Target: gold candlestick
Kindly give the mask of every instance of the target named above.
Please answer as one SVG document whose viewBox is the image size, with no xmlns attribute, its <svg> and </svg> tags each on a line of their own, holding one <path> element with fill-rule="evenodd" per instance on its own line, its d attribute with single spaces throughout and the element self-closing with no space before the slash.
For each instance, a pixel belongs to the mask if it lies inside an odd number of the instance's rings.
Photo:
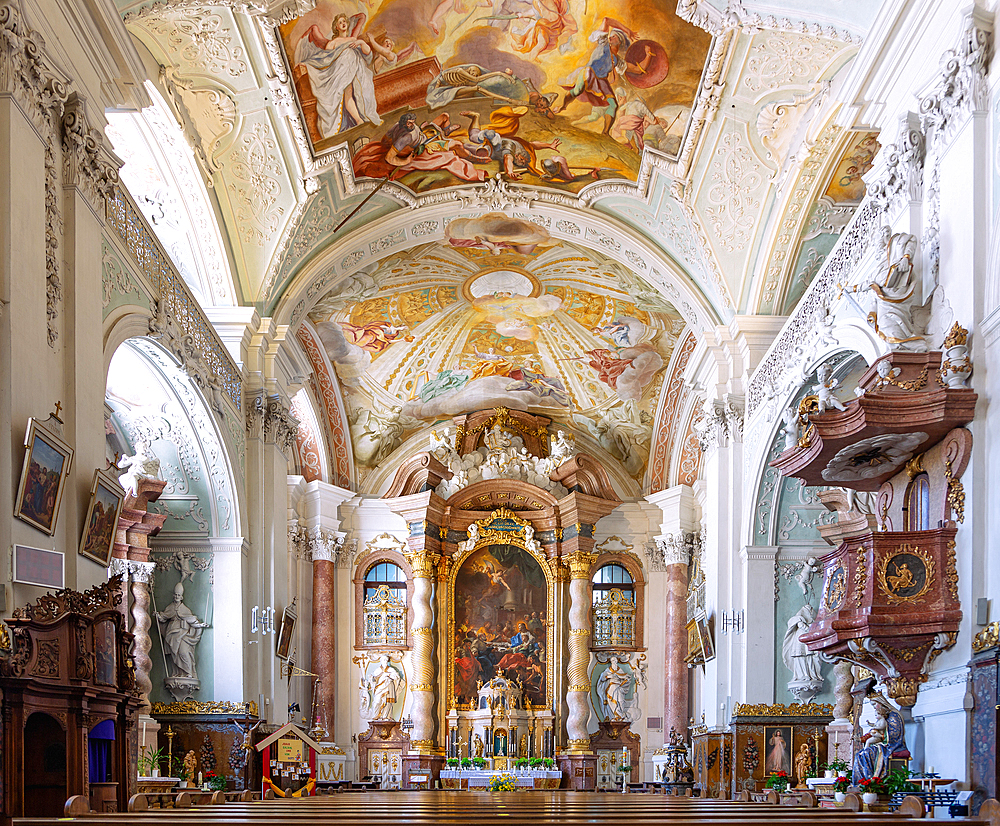
<svg viewBox="0 0 1000 826">
<path fill-rule="evenodd" d="M 165 734 L 168 740 L 168 766 L 167 768 L 168 776 L 172 776 L 172 742 L 175 734 L 169 724 Z"/>
</svg>

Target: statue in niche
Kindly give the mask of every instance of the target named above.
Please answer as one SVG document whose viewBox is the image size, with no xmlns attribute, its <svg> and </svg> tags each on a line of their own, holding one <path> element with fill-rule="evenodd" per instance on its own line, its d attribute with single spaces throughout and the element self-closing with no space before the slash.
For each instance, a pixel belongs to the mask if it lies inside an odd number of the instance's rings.
<svg viewBox="0 0 1000 826">
<path fill-rule="evenodd" d="M 474 756 L 478 758 L 482 758 L 484 754 L 485 744 L 478 733 L 474 735 L 473 746 Z"/>
<path fill-rule="evenodd" d="M 617 656 L 612 656 L 607 667 L 600 675 L 597 685 L 597 692 L 601 702 L 606 719 L 612 721 L 628 720 L 628 705 L 626 696 L 633 679 L 632 675 L 623 669 Z"/>
<path fill-rule="evenodd" d="M 160 460 L 151 453 L 148 442 L 138 438 L 135 444 L 136 454 L 132 456 L 123 456 L 116 467 L 125 469 L 119 477 L 119 481 L 128 496 L 137 496 L 138 483 L 142 479 L 160 479 Z"/>
<path fill-rule="evenodd" d="M 184 602 L 184 585 L 179 581 L 174 587 L 172 603 L 159 612 L 155 613 L 167 667 L 167 676 L 163 683 L 178 700 L 185 699 L 193 695 L 200 687 L 197 671 L 197 649 L 204 629 L 210 627 L 208 623 L 200 620 Z"/>
<path fill-rule="evenodd" d="M 862 738 L 866 744 L 855 757 L 852 776 L 854 782 L 864 779 L 885 777 L 889 772 L 889 759 L 894 753 L 906 751 L 904 726 L 902 717 L 883 695 L 876 693 L 870 699 L 876 714 L 876 720 L 868 724 L 872 727 Z"/>
<path fill-rule="evenodd" d="M 887 245 L 887 269 L 884 276 L 865 285 L 854 286 L 850 292 L 871 292 L 874 299 L 874 310 L 866 316 L 878 336 L 884 340 L 892 351 L 927 352 L 925 333 L 930 315 L 931 298 L 922 305 L 917 304 L 918 282 L 914 268 L 917 240 L 915 236 L 905 233 L 897 233 L 890 236 L 886 227 Z"/>
<path fill-rule="evenodd" d="M 807 603 L 789 619 L 782 647 L 782 656 L 784 664 L 792 673 L 792 679 L 788 684 L 788 688 L 800 703 L 809 703 L 822 688 L 824 681 L 821 671 L 820 655 L 810 651 L 806 644 L 801 641 L 801 637 L 811 625 L 815 618 L 815 609 Z"/>
</svg>

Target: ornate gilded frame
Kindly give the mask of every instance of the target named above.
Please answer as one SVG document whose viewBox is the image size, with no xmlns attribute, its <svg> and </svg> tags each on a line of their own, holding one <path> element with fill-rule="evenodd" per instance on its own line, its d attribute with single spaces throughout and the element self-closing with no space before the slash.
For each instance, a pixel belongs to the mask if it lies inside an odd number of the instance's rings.
<svg viewBox="0 0 1000 826">
<path fill-rule="evenodd" d="M 525 542 L 525 529 L 529 523 L 508 509 L 501 508 L 491 512 L 489 516 L 475 522 L 479 527 L 478 539 L 472 548 L 466 547 L 453 557 L 448 577 L 447 662 L 446 666 L 447 676 L 446 693 L 448 710 L 459 708 L 454 701 L 455 621 L 455 587 L 458 574 L 466 560 L 481 547 L 497 544 L 514 545 L 529 553 L 539 563 L 546 580 L 546 640 L 548 648 L 546 659 L 546 708 L 552 708 L 554 695 L 555 661 L 551 648 L 551 630 L 554 626 L 554 574 L 546 556 Z M 513 521 L 520 526 L 520 531 L 501 531 L 491 526 L 500 519 Z"/>
</svg>

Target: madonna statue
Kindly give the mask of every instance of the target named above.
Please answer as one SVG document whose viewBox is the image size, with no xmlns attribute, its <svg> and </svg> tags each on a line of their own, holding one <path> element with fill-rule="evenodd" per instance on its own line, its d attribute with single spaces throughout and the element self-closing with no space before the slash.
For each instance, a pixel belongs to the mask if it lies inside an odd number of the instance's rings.
<svg viewBox="0 0 1000 826">
<path fill-rule="evenodd" d="M 889 774 L 889 759 L 894 753 L 905 750 L 904 727 L 902 716 L 881 694 L 876 694 L 871 698 L 877 717 L 869 733 L 865 735 L 866 744 L 858 753 L 855 758 L 852 778 L 855 783 L 862 779 L 881 778 Z"/>
</svg>

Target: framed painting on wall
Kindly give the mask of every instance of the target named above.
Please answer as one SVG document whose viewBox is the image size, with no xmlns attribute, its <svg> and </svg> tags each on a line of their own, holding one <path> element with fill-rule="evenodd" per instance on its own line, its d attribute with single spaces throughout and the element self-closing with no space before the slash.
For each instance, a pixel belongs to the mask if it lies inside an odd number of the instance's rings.
<svg viewBox="0 0 1000 826">
<path fill-rule="evenodd" d="M 26 449 L 20 481 L 15 502 L 14 516 L 19 519 L 50 535 L 54 534 L 59 507 L 71 466 L 74 453 L 72 448 L 34 419 L 29 419 L 24 445 Z"/>
<path fill-rule="evenodd" d="M 106 471 L 97 470 L 94 477 L 88 510 L 84 522 L 84 530 L 79 549 L 79 553 L 106 567 L 109 563 L 115 540 L 117 524 L 125 497 L 124 491 L 113 476 Z"/>
<path fill-rule="evenodd" d="M 278 630 L 278 634 L 276 642 L 276 654 L 279 658 L 288 659 L 292 635 L 297 617 L 297 613 L 292 606 L 288 606 L 283 610 Z"/>
</svg>

